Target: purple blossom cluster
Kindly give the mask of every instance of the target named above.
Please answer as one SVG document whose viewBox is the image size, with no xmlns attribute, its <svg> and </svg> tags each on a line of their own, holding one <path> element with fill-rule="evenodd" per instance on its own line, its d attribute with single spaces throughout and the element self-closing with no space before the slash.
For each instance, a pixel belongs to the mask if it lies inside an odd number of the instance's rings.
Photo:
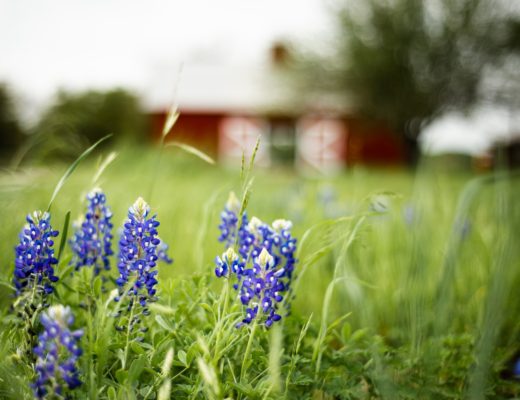
<svg viewBox="0 0 520 400">
<path fill-rule="evenodd" d="M 38 338 L 38 345 L 32 350 L 37 357 L 35 366 L 36 380 L 32 385 L 36 399 L 42 399 L 49 393 L 64 398 L 64 390 L 71 390 L 81 385 L 78 368 L 78 360 L 82 353 L 79 342 L 83 334 L 82 330 L 71 331 L 70 328 L 74 321 L 70 308 L 59 305 L 51 307 L 41 315 L 41 322 L 44 329 Z"/>
<path fill-rule="evenodd" d="M 74 255 L 71 263 L 75 266 L 76 270 L 84 266 L 93 267 L 96 277 L 103 270 L 110 270 L 110 264 L 109 257 L 113 255 L 112 246 L 112 241 L 113 237 L 112 232 L 113 225 L 111 221 L 112 213 L 106 202 L 106 197 L 101 189 L 96 188 L 87 195 L 88 204 L 86 213 L 83 219 L 76 228 L 73 239 L 69 241 L 71 247 Z"/>
<path fill-rule="evenodd" d="M 50 213 L 37 211 L 27 216 L 27 223 L 20 235 L 20 241 L 15 250 L 15 267 L 13 280 L 18 298 L 14 305 L 15 309 L 21 303 L 24 311 L 17 314 L 26 322 L 24 334 L 27 340 L 27 349 L 32 350 L 31 362 L 36 376 L 32 386 L 36 398 L 70 398 L 68 392 L 81 384 L 77 363 L 81 353 L 79 342 L 83 334 L 82 330 L 70 331 L 74 318 L 69 308 L 59 305 L 50 307 L 45 296 L 55 291 L 53 284 L 59 280 L 53 270 L 59 260 L 54 256 L 54 238 L 59 234 L 50 226 Z M 140 322 L 140 315 L 146 315 L 150 312 L 147 307 L 148 302 L 156 300 L 157 268 L 158 261 L 169 263 L 173 261 L 168 254 L 168 245 L 159 238 L 157 230 L 159 223 L 156 216 L 150 214 L 150 207 L 141 197 L 129 209 L 121 234 L 118 268 L 119 276 L 116 282 L 120 290 L 114 300 L 123 302 L 130 314 L 128 318 L 128 330 Z M 95 189 L 87 195 L 87 212 L 69 242 L 73 253 L 72 265 L 77 269 L 87 266 L 93 268 L 96 276 L 103 270 L 110 270 L 109 258 L 113 255 L 112 246 L 112 214 L 107 204 L 105 194 L 99 189 Z M 35 322 L 40 311 L 42 330 L 38 337 Z M 31 307 L 25 307 L 29 298 Z M 139 330 L 146 331 L 145 326 Z"/>
<path fill-rule="evenodd" d="M 231 192 L 229 196 L 228 200 L 224 208 L 220 215 L 221 219 L 221 222 L 218 227 L 221 233 L 218 240 L 225 243 L 226 248 L 234 245 L 235 244 L 238 227 L 238 216 L 240 209 L 240 204 L 234 192 Z"/>
<path fill-rule="evenodd" d="M 157 228 L 159 224 L 156 215 L 150 215 L 150 207 L 142 198 L 138 198 L 134 204 L 129 208 L 128 217 L 125 223 L 119 244 L 119 261 L 118 268 L 120 275 L 116 282 L 120 289 L 120 295 L 115 299 L 119 301 L 125 293 L 130 299 L 130 303 L 137 301 L 142 307 L 146 307 L 147 302 L 155 300 L 157 277 L 158 272 L 156 268 L 159 258 L 167 262 L 172 262 L 166 253 L 167 247 L 159 240 Z"/>
<path fill-rule="evenodd" d="M 288 295 L 296 261 L 294 256 L 296 249 L 296 240 L 291 233 L 292 223 L 286 220 L 275 220 L 271 226 L 254 217 L 249 222 L 245 214 L 241 217 L 242 224 L 238 226 L 240 216 L 236 214 L 239 209 L 234 201 L 237 197 L 231 194 L 224 211 L 221 215 L 221 222 L 219 226 L 221 233 L 219 240 L 224 241 L 226 245 L 232 244 L 221 256 L 217 256 L 215 261 L 216 265 L 215 271 L 216 277 L 236 277 L 234 288 L 239 291 L 240 302 L 246 307 L 246 316 L 238 326 L 248 324 L 261 315 L 266 326 L 270 327 L 274 322 L 282 319 L 278 311 L 278 304 Z M 238 255 L 233 248 L 234 243 L 238 249 Z"/>
<path fill-rule="evenodd" d="M 53 284 L 58 281 L 58 277 L 54 274 L 54 267 L 58 262 L 54 255 L 54 238 L 58 235 L 58 231 L 52 229 L 50 222 L 50 214 L 47 212 L 36 211 L 26 217 L 27 223 L 20 234 L 20 242 L 15 248 L 15 265 L 13 282 L 16 289 L 16 295 L 19 296 L 24 292 L 30 291 L 45 295 L 54 292 Z"/>
</svg>

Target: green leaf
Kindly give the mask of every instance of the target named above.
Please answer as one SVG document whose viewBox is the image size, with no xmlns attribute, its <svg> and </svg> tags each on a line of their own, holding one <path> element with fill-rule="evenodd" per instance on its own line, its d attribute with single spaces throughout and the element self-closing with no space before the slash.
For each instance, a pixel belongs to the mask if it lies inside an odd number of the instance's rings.
<svg viewBox="0 0 520 400">
<path fill-rule="evenodd" d="M 71 211 L 70 213 L 70 209 L 66 214 L 62 230 L 59 249 L 58 254 L 58 258 L 57 256 L 58 262 L 61 258 L 62 252 L 64 248 L 66 242 L 69 225 Z"/>
<path fill-rule="evenodd" d="M 111 386 L 111 388 L 110 386 L 107 391 L 107 395 L 109 399 L 110 400 L 116 400 L 117 398 L 117 396 L 115 388 Z"/>
<path fill-rule="evenodd" d="M 94 293 L 97 298 L 100 298 L 102 294 L 102 286 L 103 284 L 101 276 L 97 276 L 94 280 L 93 283 L 93 287 Z"/>
<path fill-rule="evenodd" d="M 351 335 L 351 331 L 352 331 L 351 325 L 347 322 L 343 325 L 342 330 L 342 337 L 345 342 L 347 342 Z"/>
<path fill-rule="evenodd" d="M 215 161 L 208 155 L 200 150 L 192 146 L 188 145 L 184 143 L 177 142 L 173 141 L 175 142 L 170 142 L 165 145 L 165 147 L 177 147 L 190 154 L 195 155 L 195 156 L 212 165 L 214 165 Z"/>
<path fill-rule="evenodd" d="M 174 330 L 173 329 L 167 321 L 160 315 L 156 315 L 155 318 L 156 322 L 164 329 L 170 332 Z"/>
<path fill-rule="evenodd" d="M 139 377 L 141 374 L 146 364 L 147 360 L 145 355 L 141 355 L 140 357 L 133 361 L 129 369 L 128 374 L 128 378 L 129 382 L 137 382 Z"/>
<path fill-rule="evenodd" d="M 144 348 L 140 346 L 137 342 L 131 342 L 130 344 L 130 348 L 131 348 L 133 352 L 140 355 L 145 354 L 145 352 Z"/>
<path fill-rule="evenodd" d="M 69 167 L 59 181 L 54 190 L 47 208 L 47 211 L 50 211 L 52 204 L 56 197 L 68 178 L 73 172 L 79 164 L 82 161 L 101 143 L 113 135 L 109 134 L 96 142 L 82 153 Z"/>
<path fill-rule="evenodd" d="M 185 351 L 184 350 L 180 350 L 178 353 L 178 357 L 181 362 L 182 362 L 184 366 L 189 366 L 188 362 L 187 361 L 187 355 Z"/>
<path fill-rule="evenodd" d="M 115 373 L 117 381 L 121 384 L 124 384 L 128 378 L 128 373 L 127 371 L 123 369 L 120 369 Z"/>
<path fill-rule="evenodd" d="M 154 312 L 164 314 L 174 314 L 176 313 L 175 309 L 172 308 L 168 306 L 157 303 L 151 303 L 150 305 L 149 303 L 149 308 Z"/>
</svg>

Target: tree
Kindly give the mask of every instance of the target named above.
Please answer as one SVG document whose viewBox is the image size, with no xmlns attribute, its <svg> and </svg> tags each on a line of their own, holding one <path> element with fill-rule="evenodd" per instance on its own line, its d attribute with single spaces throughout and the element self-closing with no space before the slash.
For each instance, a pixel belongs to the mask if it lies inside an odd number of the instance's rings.
<svg viewBox="0 0 520 400">
<path fill-rule="evenodd" d="M 113 133 L 115 139 L 136 142 L 143 141 L 147 132 L 145 116 L 136 96 L 122 89 L 116 89 L 104 92 L 92 90 L 78 93 L 60 91 L 56 99 L 43 114 L 35 129 L 35 136 L 40 145 L 34 146 L 33 157 L 41 158 L 70 156 L 71 157 L 77 156 L 86 146 L 93 143 L 109 133 Z"/>
<path fill-rule="evenodd" d="M 307 59 L 305 73 L 312 72 L 312 85 L 314 89 L 336 92 L 350 100 L 361 114 L 373 119 L 386 121 L 395 131 L 404 135 L 412 154 L 417 154 L 417 137 L 421 129 L 446 109 L 467 109 L 484 98 L 490 97 L 483 85 L 484 79 L 510 61 L 519 49 L 519 8 L 514 9 L 511 2 L 496 0 L 365 0 L 356 2 L 348 1 L 337 9 L 337 35 L 332 56 Z"/>
<path fill-rule="evenodd" d="M 9 159 L 14 153 L 23 140 L 24 138 L 23 132 L 16 115 L 15 109 L 11 95 L 6 85 L 0 83 L 0 160 L 5 161 Z"/>
</svg>

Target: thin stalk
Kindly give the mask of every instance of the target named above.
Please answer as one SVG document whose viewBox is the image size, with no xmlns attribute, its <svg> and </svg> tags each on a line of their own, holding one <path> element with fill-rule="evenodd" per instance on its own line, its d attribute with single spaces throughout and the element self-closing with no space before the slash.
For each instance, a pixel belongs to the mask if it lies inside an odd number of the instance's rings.
<svg viewBox="0 0 520 400">
<path fill-rule="evenodd" d="M 260 310 L 254 321 L 250 334 L 249 338 L 244 355 L 242 364 L 241 369 L 240 378 L 240 382 L 244 381 L 247 370 L 247 366 L 249 358 L 251 354 L 253 341 L 255 336 L 256 329 L 258 324 L 258 319 L 260 316 Z"/>
<path fill-rule="evenodd" d="M 87 301 L 88 312 L 87 325 L 89 340 L 89 350 L 90 354 L 94 353 L 93 349 L 94 349 L 94 336 L 92 320 L 92 308 L 91 306 L 92 298 L 89 294 Z M 89 357 L 89 362 L 90 366 L 89 367 L 90 383 L 89 387 L 90 391 L 90 397 L 95 399 L 95 395 L 97 386 L 97 378 L 95 373 L 94 375 L 94 362 L 93 357 Z"/>
<path fill-rule="evenodd" d="M 132 303 L 130 311 L 130 314 L 128 322 L 126 338 L 126 343 L 124 351 L 124 356 L 122 366 L 123 369 L 125 369 L 127 361 L 129 346 L 130 342 L 130 338 L 132 322 L 134 314 L 136 299 L 131 299 Z"/>
<path fill-rule="evenodd" d="M 215 342 L 215 351 L 214 355 L 215 359 L 214 361 L 217 362 L 217 356 L 219 353 L 222 336 L 222 327 L 225 316 L 226 318 L 229 305 L 229 287 L 230 283 L 229 281 L 229 277 L 226 278 L 226 283 L 223 288 L 223 292 L 220 296 L 224 298 L 224 304 L 222 310 L 219 310 L 218 320 L 216 326 L 218 327 Z"/>
</svg>

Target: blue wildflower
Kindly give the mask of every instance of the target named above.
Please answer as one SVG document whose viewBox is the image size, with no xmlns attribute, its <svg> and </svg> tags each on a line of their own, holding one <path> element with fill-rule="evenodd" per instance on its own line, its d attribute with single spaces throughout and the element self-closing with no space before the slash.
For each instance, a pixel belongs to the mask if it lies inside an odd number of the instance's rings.
<svg viewBox="0 0 520 400">
<path fill-rule="evenodd" d="M 224 241 L 228 248 L 221 256 L 217 256 L 215 260 L 215 273 L 217 277 L 235 278 L 234 289 L 239 291 L 239 296 L 242 303 L 246 308 L 246 316 L 238 326 L 248 324 L 260 314 L 264 317 L 266 326 L 270 327 L 273 322 L 280 320 L 281 316 L 277 313 L 278 305 L 286 296 L 285 306 L 288 312 L 291 297 L 290 286 L 296 262 L 295 256 L 296 246 L 296 239 L 291 235 L 292 222 L 280 219 L 274 221 L 270 226 L 254 216 L 249 222 L 245 213 L 242 217 L 241 225 L 238 227 L 238 214 L 240 205 L 235 195 L 231 193 L 224 210 L 221 214 L 221 221 L 219 228 L 221 232 L 220 241 Z M 237 249 L 238 255 L 233 248 Z"/>
<path fill-rule="evenodd" d="M 218 240 L 225 243 L 226 248 L 231 246 L 235 244 L 237 233 L 240 208 L 240 203 L 234 192 L 230 192 L 229 197 L 227 201 L 224 209 L 221 213 L 221 222 L 218 227 L 221 233 Z"/>
<path fill-rule="evenodd" d="M 139 302 L 144 308 L 148 301 L 154 301 L 156 292 L 155 286 L 158 282 L 156 278 L 158 272 L 156 268 L 158 259 L 158 247 L 161 242 L 158 236 L 157 228 L 160 224 L 155 215 L 150 215 L 150 207 L 142 198 L 138 198 L 131 208 L 130 207 L 119 244 L 119 262 L 118 267 L 120 275 L 116 282 L 120 288 L 120 295 L 124 294 L 126 289 L 132 305 L 135 300 Z M 120 296 L 115 299 L 120 300 Z M 129 288 L 126 287 L 130 284 Z"/>
<path fill-rule="evenodd" d="M 168 254 L 169 247 L 165 242 L 160 239 L 160 242 L 157 248 L 157 253 L 158 259 L 163 261 L 168 264 L 169 264 L 173 263 L 173 259 L 170 258 Z"/>
<path fill-rule="evenodd" d="M 292 225 L 290 221 L 281 219 L 275 220 L 271 226 L 264 223 L 254 216 L 248 225 L 247 229 L 249 233 L 246 243 L 241 243 L 241 247 L 248 248 L 248 256 L 253 259 L 259 256 L 261 251 L 265 248 L 274 258 L 275 267 L 284 267 L 284 276 L 291 280 L 296 261 L 294 254 L 296 250 L 296 239 L 292 237 L 291 231 Z"/>
<path fill-rule="evenodd" d="M 239 257 L 232 248 L 228 248 L 222 255 L 221 257 L 217 256 L 215 260 L 216 265 L 215 272 L 216 276 L 220 278 L 221 276 L 228 277 L 231 272 L 239 276 L 243 273 L 244 264 L 241 262 Z"/>
<path fill-rule="evenodd" d="M 246 316 L 238 326 L 251 323 L 252 320 L 258 317 L 259 311 L 265 318 L 265 326 L 270 327 L 275 321 L 279 321 L 282 317 L 277 312 L 277 304 L 283 300 L 282 293 L 287 289 L 281 278 L 285 272 L 283 268 L 275 269 L 275 259 L 264 247 L 257 258 L 255 258 L 252 268 L 244 270 L 243 274 L 244 278 L 240 291 L 240 299 L 243 305 L 246 306 Z"/>
<path fill-rule="evenodd" d="M 16 289 L 16 295 L 19 296 L 24 292 L 31 292 L 46 295 L 53 292 L 53 285 L 58 279 L 54 272 L 54 266 L 58 262 L 54 255 L 54 242 L 53 238 L 58 235 L 58 231 L 52 229 L 50 222 L 50 214 L 47 212 L 36 211 L 26 217 L 27 224 L 20 234 L 20 242 L 15 249 L 15 265 L 13 282 Z"/>
<path fill-rule="evenodd" d="M 106 197 L 101 189 L 96 188 L 87 195 L 87 211 L 83 219 L 76 228 L 73 239 L 69 242 L 71 246 L 74 256 L 71 263 L 75 266 L 76 270 L 85 266 L 93 266 L 95 275 L 97 275 L 103 270 L 110 270 L 110 264 L 109 257 L 113 255 L 112 246 L 112 241 L 113 237 L 112 232 L 113 224 L 111 223 L 112 213 L 106 203 Z"/>
<path fill-rule="evenodd" d="M 37 358 L 35 366 L 36 379 L 32 386 L 35 395 L 38 399 L 42 399 L 49 393 L 64 397 L 63 393 L 67 388 L 71 390 L 81 385 L 77 364 L 82 351 L 79 346 L 79 342 L 83 334 L 82 330 L 71 331 L 70 327 L 75 321 L 69 307 L 57 305 L 51 307 L 41 315 L 41 320 L 44 330 L 38 337 L 38 345 L 32 350 Z"/>
</svg>

